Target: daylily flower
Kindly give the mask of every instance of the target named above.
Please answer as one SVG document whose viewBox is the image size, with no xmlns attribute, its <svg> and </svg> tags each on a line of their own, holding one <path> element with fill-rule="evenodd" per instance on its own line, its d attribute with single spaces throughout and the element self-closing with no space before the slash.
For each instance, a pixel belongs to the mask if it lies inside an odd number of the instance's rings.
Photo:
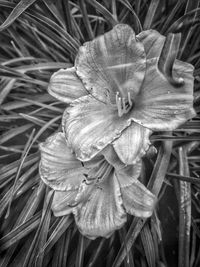
<svg viewBox="0 0 200 267">
<path fill-rule="evenodd" d="M 133 30 L 128 25 L 118 24 L 112 30 L 80 47 L 79 52 L 76 58 L 74 67 L 66 70 L 60 70 L 52 76 L 49 86 L 49 93 L 60 100 L 72 104 L 66 110 L 63 116 L 63 130 L 70 147 L 74 150 L 78 159 L 85 161 L 90 160 L 108 145 L 112 144 L 121 161 L 127 164 L 134 164 L 145 154 L 150 144 L 149 138 L 153 131 L 171 131 L 195 115 L 193 107 L 193 66 L 189 64 L 176 59 L 180 41 L 180 34 L 169 34 L 166 38 L 154 30 L 143 31 L 136 36 Z"/>
<path fill-rule="evenodd" d="M 120 161 L 112 146 L 108 146 L 97 156 L 91 160 L 83 163 L 76 159 L 75 155 L 71 150 L 68 145 L 65 138 L 64 133 L 59 132 L 48 138 L 44 143 L 40 144 L 41 156 L 40 169 L 40 175 L 43 181 L 55 191 L 52 205 L 52 209 L 55 216 L 61 216 L 73 213 L 77 225 L 81 233 L 89 238 L 93 239 L 100 236 L 104 237 L 108 237 L 117 229 L 123 226 L 127 218 L 127 213 L 140 217 L 150 217 L 154 208 L 156 198 L 138 179 L 141 169 L 141 160 L 134 165 L 126 166 Z"/>
</svg>

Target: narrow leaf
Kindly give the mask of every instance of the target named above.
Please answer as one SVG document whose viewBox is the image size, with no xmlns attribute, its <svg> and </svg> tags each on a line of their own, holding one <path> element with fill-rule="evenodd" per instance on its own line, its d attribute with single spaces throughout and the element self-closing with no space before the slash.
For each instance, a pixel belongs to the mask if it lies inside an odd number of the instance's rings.
<svg viewBox="0 0 200 267">
<path fill-rule="evenodd" d="M 179 86 L 183 85 L 184 82 L 182 78 L 181 77 L 177 77 L 179 78 L 173 76 L 173 65 L 176 59 L 178 52 L 181 39 L 181 34 L 173 34 L 171 33 L 167 35 L 158 63 L 158 68 L 163 74 L 169 82 L 173 85 L 178 87 Z"/>
<path fill-rule="evenodd" d="M 151 0 L 150 7 L 149 5 L 147 14 L 145 18 L 144 24 L 143 26 L 144 30 L 150 29 L 155 15 L 156 11 L 160 1 L 158 0 Z"/>
<path fill-rule="evenodd" d="M 185 267 L 189 266 L 189 259 L 190 243 L 190 239 L 191 217 L 191 191 L 190 184 L 186 182 L 182 181 L 179 182 L 180 187 L 179 200 L 179 263 L 178 267 Z M 189 175 L 189 171 L 187 158 L 186 151 L 184 148 L 180 147 L 179 150 L 179 169 L 180 175 Z"/>
<path fill-rule="evenodd" d="M 114 17 L 105 7 L 95 0 L 87 0 L 87 2 L 91 5 L 99 12 L 100 12 L 111 26 L 115 26 L 118 23 Z"/>
<path fill-rule="evenodd" d="M 27 235 L 32 231 L 39 225 L 41 214 L 41 212 L 38 212 L 37 214 L 32 217 L 27 221 L 18 227 L 13 230 L 5 236 L 4 237 L 0 239 L 0 249 L 3 250 L 7 249 L 8 248 Z"/>
<path fill-rule="evenodd" d="M 141 238 L 144 249 L 144 250 L 147 260 L 149 267 L 156 267 L 156 263 L 158 259 L 156 259 L 156 254 L 153 241 L 152 234 L 151 232 L 148 224 L 145 224 L 141 232 Z"/>
<path fill-rule="evenodd" d="M 79 236 L 79 240 L 78 244 L 77 255 L 76 260 L 75 267 L 83 267 L 84 265 L 83 266 L 84 258 L 85 247 L 84 244 L 84 236 L 80 235 Z"/>
<path fill-rule="evenodd" d="M 36 266 L 41 267 L 44 255 L 42 252 L 36 259 L 37 252 L 43 245 L 46 241 L 47 236 L 49 228 L 51 215 L 51 205 L 53 197 L 53 191 L 51 191 L 46 195 L 46 199 L 45 199 L 43 208 L 41 221 L 34 238 L 26 257 L 25 261 L 24 262 L 23 267 L 30 266 L 31 266 L 35 263 L 37 263 Z"/>
<path fill-rule="evenodd" d="M 26 9 L 36 1 L 37 0 L 21 0 L 12 11 L 5 21 L 0 27 L 0 31 L 4 30 L 5 29 L 13 23 Z"/>
<path fill-rule="evenodd" d="M 6 132 L 2 135 L 0 140 L 0 144 L 2 144 L 6 142 L 15 137 L 17 137 L 15 136 L 23 133 L 30 129 L 33 125 L 31 124 L 28 124 L 18 127 L 12 129 Z"/>
<path fill-rule="evenodd" d="M 58 224 L 50 236 L 48 240 L 44 246 L 40 248 L 39 254 L 44 252 L 45 250 L 45 253 L 48 253 L 52 247 L 58 240 L 70 225 L 72 222 L 72 218 L 71 218 L 67 216 L 63 216 L 60 220 Z"/>
<path fill-rule="evenodd" d="M 86 7 L 85 1 L 83 0 L 79 0 L 81 12 L 82 12 L 83 21 L 85 25 L 88 35 L 90 40 L 94 39 L 94 33 L 93 33 L 91 25 L 89 19 Z"/>
</svg>

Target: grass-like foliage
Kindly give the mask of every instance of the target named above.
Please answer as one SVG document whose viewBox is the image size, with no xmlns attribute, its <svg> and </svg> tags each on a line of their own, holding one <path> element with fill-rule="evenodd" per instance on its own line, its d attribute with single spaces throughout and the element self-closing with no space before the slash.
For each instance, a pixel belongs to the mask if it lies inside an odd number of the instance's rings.
<svg viewBox="0 0 200 267">
<path fill-rule="evenodd" d="M 0 234 L 0 267 L 17 266 L 21 267 L 34 266 L 59 266 L 115 267 L 120 266 L 130 267 L 147 266 L 152 267 L 160 266 L 200 267 L 200 220 L 200 155 L 199 143 L 200 139 L 200 113 L 200 9 L 198 0 L 172 0 L 168 1 L 152 0 L 56 0 L 33 0 L 0 1 L 0 133 Z M 151 157 L 145 157 L 142 175 L 148 186 L 159 197 L 154 215 L 146 221 L 130 216 L 125 226 L 120 230 L 115 232 L 109 239 L 99 238 L 93 241 L 81 236 L 71 216 L 56 218 L 51 211 L 52 193 L 41 181 L 38 172 L 39 157 L 38 144 L 43 141 L 60 127 L 61 118 L 66 105 L 57 101 L 47 93 L 47 86 L 50 77 L 56 70 L 73 66 L 76 54 L 80 45 L 109 30 L 118 22 L 129 24 L 137 34 L 143 29 L 155 29 L 165 36 L 169 33 L 181 32 L 181 43 L 178 58 L 195 66 L 194 107 L 198 115 L 173 132 L 161 132 L 152 134 L 151 141 L 159 152 Z"/>
</svg>

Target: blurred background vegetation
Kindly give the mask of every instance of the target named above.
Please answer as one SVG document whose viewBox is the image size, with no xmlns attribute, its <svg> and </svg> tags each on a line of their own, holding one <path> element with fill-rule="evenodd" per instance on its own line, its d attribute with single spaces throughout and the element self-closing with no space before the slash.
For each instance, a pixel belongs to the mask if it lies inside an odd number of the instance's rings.
<svg viewBox="0 0 200 267">
<path fill-rule="evenodd" d="M 90 267 L 95 266 L 158 267 L 196 267 L 200 266 L 200 176 L 200 151 L 199 147 L 200 137 L 199 111 L 200 103 L 200 8 L 198 0 L 56 0 L 0 1 L 0 139 L 0 267 L 17 266 L 21 267 L 34 266 L 63 266 Z M 195 65 L 194 107 L 198 115 L 172 133 L 156 133 L 150 138 L 159 154 L 144 158 L 144 168 L 142 174 L 148 183 L 149 188 L 153 188 L 160 180 L 159 199 L 154 215 L 149 220 L 143 220 L 129 216 L 127 224 L 120 230 L 115 232 L 110 239 L 99 238 L 94 241 L 89 240 L 79 234 L 72 217 L 55 218 L 50 210 L 52 198 L 48 188 L 41 183 L 38 173 L 38 165 L 40 157 L 37 145 L 60 127 L 61 118 L 66 105 L 57 101 L 47 93 L 48 80 L 54 71 L 72 66 L 77 52 L 80 45 L 111 29 L 116 23 L 128 23 L 137 33 L 146 29 L 155 29 L 165 36 L 169 33 L 182 32 L 182 39 L 178 58 Z"/>
</svg>

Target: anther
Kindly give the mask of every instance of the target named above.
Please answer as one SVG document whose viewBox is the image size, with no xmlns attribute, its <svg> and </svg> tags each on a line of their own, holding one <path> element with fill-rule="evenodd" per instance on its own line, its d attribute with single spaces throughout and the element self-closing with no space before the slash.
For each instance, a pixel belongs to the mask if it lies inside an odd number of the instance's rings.
<svg viewBox="0 0 200 267">
<path fill-rule="evenodd" d="M 96 179 L 93 179 L 93 180 L 89 182 L 88 180 L 85 180 L 85 184 L 88 185 L 90 185 L 94 182 L 92 181 Z"/>
</svg>

